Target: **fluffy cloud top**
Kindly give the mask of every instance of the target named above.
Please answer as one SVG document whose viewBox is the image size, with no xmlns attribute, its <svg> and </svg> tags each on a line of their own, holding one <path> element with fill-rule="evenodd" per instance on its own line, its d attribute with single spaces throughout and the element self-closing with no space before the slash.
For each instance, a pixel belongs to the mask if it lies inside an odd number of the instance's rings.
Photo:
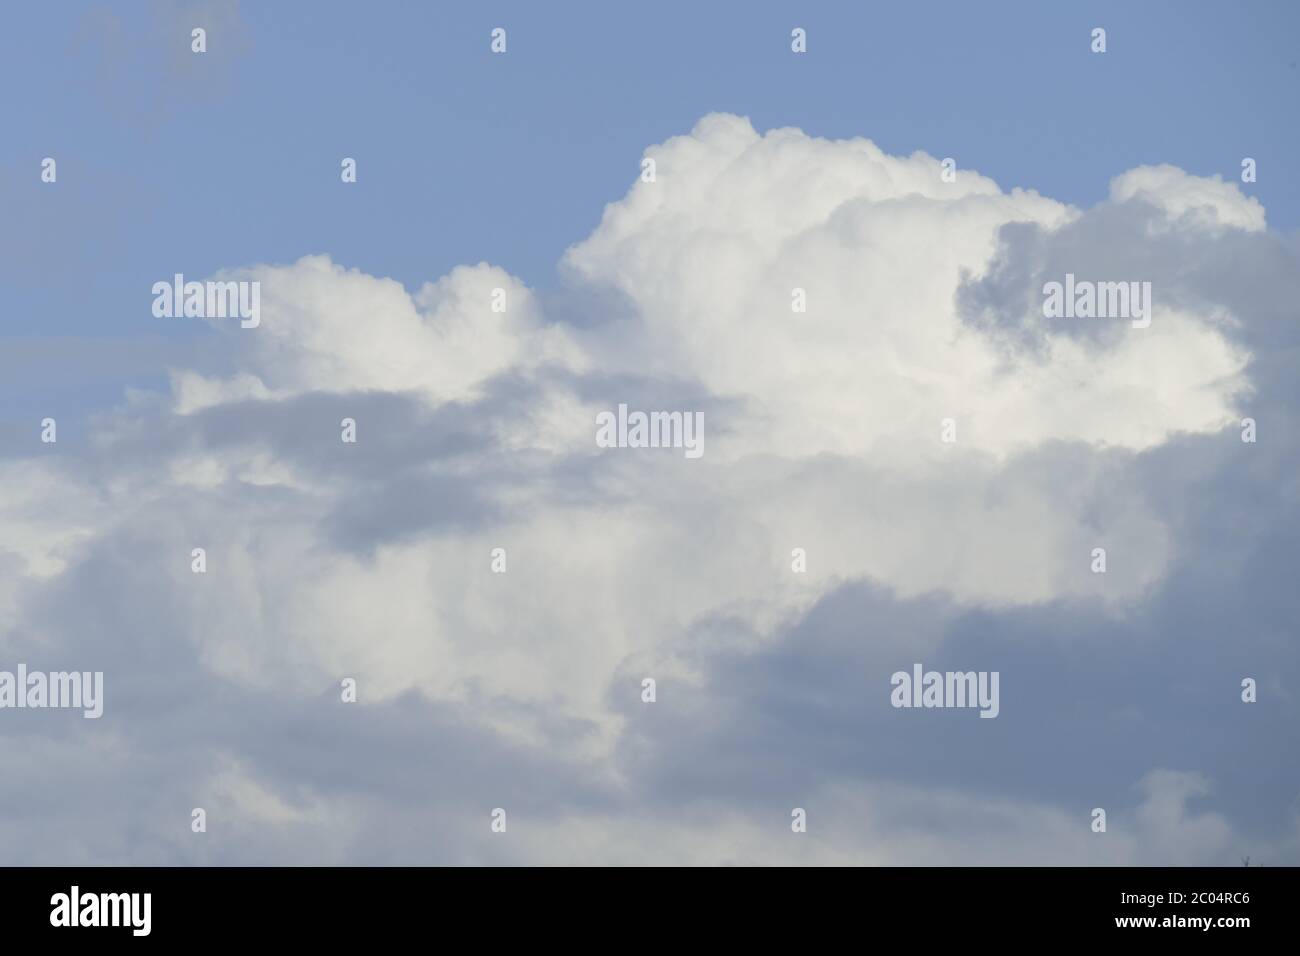
<svg viewBox="0 0 1300 956">
<path fill-rule="evenodd" d="M 1098 344 L 1081 342 L 1061 319 L 1054 324 L 1036 315 L 1047 347 L 1018 353 L 964 323 L 955 303 L 962 284 L 983 278 L 995 261 L 1001 229 L 1023 223 L 1049 234 L 1069 228 L 1082 213 L 1022 189 L 1002 193 L 991 180 L 962 169 L 953 183 L 943 183 L 939 161 L 920 153 L 904 158 L 887 156 L 866 139 L 830 143 L 786 128 L 760 136 L 745 119 L 717 114 L 701 121 L 693 132 L 647 152 L 657 161 L 657 182 L 638 182 L 624 200 L 609 207 L 596 233 L 569 251 L 565 263 L 587 282 L 613 285 L 636 303 L 643 339 L 630 351 L 620 343 L 601 359 L 624 368 L 646 356 L 658 372 L 696 376 L 714 392 L 743 397 L 760 428 L 737 429 L 738 452 L 765 450 L 788 456 L 828 452 L 871 459 L 926 456 L 941 418 L 958 418 L 965 445 L 999 456 L 1057 438 L 1143 450 L 1175 433 L 1214 431 L 1231 420 L 1247 357 L 1221 334 L 1224 317 L 1171 306 L 1157 282 L 1153 327 Z M 1189 231 L 1222 223 L 1255 229 L 1258 204 L 1228 185 L 1164 168 L 1136 170 L 1114 181 L 1112 202 L 1142 199 L 1170 214 L 1190 209 L 1210 211 L 1185 223 Z M 808 313 L 791 313 L 794 288 L 806 290 Z M 1102 279 L 1151 278 L 1125 274 Z"/>
</svg>

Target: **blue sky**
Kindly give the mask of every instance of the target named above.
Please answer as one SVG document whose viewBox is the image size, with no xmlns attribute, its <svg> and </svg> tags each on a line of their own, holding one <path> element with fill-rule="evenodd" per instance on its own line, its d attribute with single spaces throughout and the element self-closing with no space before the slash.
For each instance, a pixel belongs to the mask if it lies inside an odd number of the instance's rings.
<svg viewBox="0 0 1300 956">
<path fill-rule="evenodd" d="M 1211 863 L 1300 860 L 1292 567 L 1300 539 L 1297 434 L 1300 8 L 1291 3 L 661 3 L 29 4 L 4 10 L 0 69 L 6 96 L 0 154 L 0 660 L 106 668 L 108 704 L 97 727 L 0 722 L 0 737 L 32 775 L 0 787 L 0 840 L 23 862 L 956 862 Z M 1153 281 L 1161 309 L 1147 339 L 1111 326 L 1042 324 L 1038 288 L 1064 273 Z M 703 463 L 593 449 L 590 413 L 628 401 L 701 410 L 709 426 Z M 153 282 L 227 269 L 262 282 L 266 323 L 253 332 L 151 315 Z M 886 678 L 914 661 L 1003 673 L 1000 718 L 890 709 Z M 519 811 L 519 843 L 483 844 L 479 817 L 501 803 Z M 187 816 L 198 802 L 217 810 L 210 843 L 192 841 Z M 946 193 L 919 152 L 956 159 L 962 179 Z M 808 846 L 787 845 L 789 807 L 810 806 Z M 340 711 L 335 686 L 345 673 L 360 680 L 365 708 Z M 488 325 L 481 306 L 494 286 L 510 291 L 510 316 Z M 53 779 L 70 788 L 66 803 L 36 809 L 31 789 Z M 340 459 L 335 421 L 361 421 L 362 444 Z M 1100 803 L 1117 823 L 1105 841 L 1093 840 L 1086 813 Z M 790 322 L 788 287 L 809 286 L 808 323 Z M 930 439 L 950 413 L 962 437 L 951 454 Z M 502 580 L 481 572 L 497 544 L 516 562 Z M 207 578 L 189 573 L 189 549 L 202 541 L 213 557 Z M 636 181 L 646 150 L 660 161 L 660 188 Z M 652 670 L 662 697 L 647 711 L 635 689 Z M 34 444 L 44 416 L 59 418 L 58 446 Z M 1088 550 L 1105 542 L 1112 571 L 1088 573 Z M 793 545 L 809 546 L 810 575 L 788 573 Z M 207 24 L 209 53 L 190 54 L 189 30 Z M 1260 420 L 1258 446 L 1238 440 L 1244 415 Z M 1238 700 L 1242 675 L 1260 680 L 1258 704 Z M 489 53 L 490 30 L 508 29 L 508 54 Z M 44 156 L 58 159 L 58 184 L 39 182 Z M 357 159 L 358 183 L 340 183 L 341 158 Z M 790 53 L 793 27 L 807 29 L 809 53 Z M 1108 52 L 1089 52 L 1091 28 L 1106 28 Z M 1239 182 L 1245 156 L 1258 161 L 1258 183 Z"/>
</svg>

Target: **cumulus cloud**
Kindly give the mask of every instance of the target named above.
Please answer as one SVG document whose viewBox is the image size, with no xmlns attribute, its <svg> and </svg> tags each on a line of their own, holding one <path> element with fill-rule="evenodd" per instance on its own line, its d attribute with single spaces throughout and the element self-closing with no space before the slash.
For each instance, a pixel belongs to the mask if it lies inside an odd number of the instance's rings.
<svg viewBox="0 0 1300 956">
<path fill-rule="evenodd" d="M 715 392 L 744 396 L 768 428 L 762 445 L 750 429 L 738 437 L 742 451 L 761 449 L 794 456 L 826 452 L 869 457 L 922 456 L 943 417 L 961 418 L 967 446 L 999 456 L 1055 438 L 1146 449 L 1176 431 L 1213 431 L 1228 422 L 1245 358 L 1220 332 L 1220 317 L 1157 304 L 1153 328 L 1088 347 L 1036 315 L 1048 346 L 1037 354 L 1006 353 L 999 340 L 968 328 L 953 304 L 964 283 L 980 280 L 996 262 L 1000 233 L 1008 226 L 1031 226 L 1048 235 L 1076 228 L 1084 213 L 1020 189 L 1004 193 L 976 172 L 960 171 L 954 184 L 941 181 L 939 161 L 920 153 L 907 158 L 888 157 L 868 141 L 829 142 L 784 129 L 759 136 L 745 119 L 711 115 L 691 132 L 649 152 L 658 160 L 657 182 L 638 182 L 624 200 L 609 207 L 595 234 L 569 251 L 564 262 L 587 282 L 613 284 L 636 303 L 643 322 L 644 345 L 633 353 L 616 343 L 608 362 L 632 361 L 642 350 L 669 371 L 697 376 Z M 1230 187 L 1163 168 L 1120 176 L 1111 194 L 1116 203 L 1139 197 L 1165 210 L 1206 209 L 1234 226 L 1259 205 Z M 793 288 L 807 290 L 808 313 L 791 314 Z"/>
<path fill-rule="evenodd" d="M 241 376 L 220 384 L 182 369 L 175 376 L 178 410 L 185 412 L 244 398 L 279 398 L 311 392 L 385 391 L 418 394 L 434 403 L 468 399 L 493 376 L 550 362 L 572 365 L 579 359 L 562 326 L 543 325 L 531 292 L 502 269 L 483 264 L 460 268 L 411 295 L 395 280 L 374 277 L 333 264 L 327 256 L 308 256 L 287 267 L 262 266 L 223 274 L 221 279 L 259 282 L 264 292 L 262 310 L 267 319 L 265 333 L 241 340 Z M 500 290 L 506 311 L 496 313 L 489 308 L 495 290 Z"/>
<path fill-rule="evenodd" d="M 1120 203 L 1139 200 L 1152 204 L 1163 213 L 1166 228 L 1190 217 L 1189 227 L 1195 230 L 1211 229 L 1217 226 L 1252 231 L 1263 231 L 1266 226 L 1264 209 L 1257 199 L 1243 195 L 1236 184 L 1224 182 L 1218 175 L 1211 178 L 1193 176 L 1174 166 L 1164 164 L 1135 168 L 1113 179 L 1110 186 L 1110 199 Z"/>
<path fill-rule="evenodd" d="M 210 802 L 260 861 L 321 861 L 325 843 L 376 862 L 596 859 L 716 862 L 1214 862 L 1238 837 L 1228 815 L 1188 808 L 1214 770 L 1143 753 L 1097 774 L 1099 795 L 1036 792 L 1008 768 L 1019 745 L 1052 762 L 1043 733 L 1114 736 L 1112 724 L 1079 727 L 1062 711 L 1036 717 L 1026 685 L 1068 682 L 1069 656 L 1112 653 L 1118 632 L 1165 653 L 1175 617 L 1167 598 L 1216 529 L 1194 494 L 1239 467 L 1235 423 L 1267 398 L 1279 419 L 1293 415 L 1294 395 L 1257 360 L 1257 299 L 1209 296 L 1183 262 L 1237 262 L 1280 292 L 1293 282 L 1296 248 L 1267 231 L 1261 207 L 1232 186 L 1162 165 L 1117 175 L 1107 201 L 1086 211 L 963 170 L 948 184 L 931 156 L 889 157 L 868 140 L 830 141 L 718 114 L 652 149 L 657 181 L 637 183 L 561 261 L 566 294 L 548 299 L 495 265 L 462 266 L 414 291 L 315 254 L 289 264 L 234 267 L 220 277 L 260 282 L 263 320 L 256 330 L 215 319 L 228 370 L 172 369 L 169 393 L 140 394 L 96 420 L 90 448 L 1 461 L 0 537 L 0 637 L 8 657 L 102 658 L 110 694 L 102 727 L 53 758 L 70 778 L 122 751 L 159 761 L 187 745 L 153 724 L 175 700 L 150 686 L 156 678 L 194 694 L 178 722 L 198 735 L 180 778 L 144 808 L 115 796 L 103 813 L 149 832 L 146 858 L 194 860 L 192 844 L 142 822 Z M 951 659 L 965 670 L 1035 646 L 998 718 L 949 734 L 887 708 L 887 674 L 916 660 Z M 1100 279 L 1148 279 L 1156 290 L 1150 329 L 1115 320 L 1044 319 L 1041 286 L 1068 271 Z M 706 455 L 596 448 L 594 415 L 623 401 L 638 408 L 705 412 Z M 952 779 L 917 766 L 908 754 L 941 757 L 959 745 L 991 756 L 989 772 Z M 1125 675 L 1089 669 L 1103 695 L 1095 710 L 1148 715 L 1163 695 L 1124 702 Z M 467 835 L 495 805 L 516 807 L 518 841 L 494 845 Z M 789 807 L 818 798 L 826 833 L 791 847 Z M 1106 798 L 1132 819 L 1099 845 L 1087 829 L 1087 810 Z M 546 302 L 620 303 L 607 322 L 576 322 Z M 342 676 L 357 678 L 361 699 L 351 719 L 336 690 Z M 1247 634 L 1254 665 L 1292 658 Z M 408 845 L 374 817 L 437 835 Z M 1243 563 L 1262 546 L 1258 528 L 1233 544 Z M 1277 318 L 1268 334 L 1294 348 L 1295 326 Z M 660 701 L 640 704 L 640 678 L 658 678 Z M 110 840 L 89 847 L 105 863 L 128 851 Z M 1092 548 L 1108 549 L 1108 574 L 1091 573 Z M 193 547 L 207 549 L 208 573 L 190 573 Z M 251 860 L 226 843 L 205 860 Z M 341 419 L 357 421 L 357 445 L 340 442 Z M 807 550 L 808 573 L 791 572 L 791 549 Z M 492 574 L 490 552 L 505 548 L 509 571 Z M 940 442 L 942 419 L 955 419 L 957 442 Z M 1295 527 L 1295 486 L 1279 506 Z M 807 312 L 791 311 L 793 289 L 806 290 Z M 1093 631 L 1060 637 L 1082 615 Z"/>
</svg>

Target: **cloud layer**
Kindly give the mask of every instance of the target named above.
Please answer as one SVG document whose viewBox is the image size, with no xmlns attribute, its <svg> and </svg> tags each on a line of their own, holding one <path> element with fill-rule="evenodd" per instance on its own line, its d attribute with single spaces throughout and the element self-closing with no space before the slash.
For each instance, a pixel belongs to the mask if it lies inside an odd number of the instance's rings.
<svg viewBox="0 0 1300 956">
<path fill-rule="evenodd" d="M 656 164 L 561 261 L 562 292 L 532 290 L 496 265 L 463 266 L 415 291 L 314 254 L 291 264 L 237 267 L 222 276 L 262 283 L 261 326 L 214 320 L 224 373 L 175 367 L 167 393 L 135 393 L 97 419 L 85 448 L 34 445 L 0 461 L 0 640 L 6 661 L 106 671 L 105 717 L 93 723 L 58 713 L 6 713 L 0 729 L 17 768 L 0 788 L 11 862 L 505 862 L 1220 863 L 1297 860 L 1294 678 L 1294 594 L 1284 572 L 1300 538 L 1295 444 L 1296 242 L 1267 231 L 1263 208 L 1233 185 L 1158 165 L 1116 175 L 1106 201 L 1086 211 L 961 170 L 945 183 L 937 157 L 889 157 L 867 140 L 828 141 L 718 113 L 646 153 Z M 943 669 L 1002 670 L 1001 717 L 891 710 L 888 675 L 916 660 Z M 1153 283 L 1153 323 L 1042 317 L 1042 285 L 1065 275 Z M 704 412 L 706 453 L 595 447 L 595 415 L 616 406 Z M 508 808 L 509 834 L 489 833 L 491 808 Z M 1257 678 L 1261 702 L 1241 704 L 1239 680 Z M 209 833 L 188 832 L 193 806 L 208 809 Z M 1111 812 L 1107 834 L 1088 831 L 1094 806 Z M 791 808 L 808 809 L 809 833 L 790 833 Z M 357 679 L 359 703 L 339 701 L 342 678 Z M 1245 416 L 1258 420 L 1258 444 L 1239 441 Z M 641 703 L 641 678 L 658 680 L 658 701 Z M 357 444 L 339 441 L 343 418 L 357 422 Z M 207 574 L 190 572 L 195 547 L 207 550 Z M 1107 574 L 1091 573 L 1095 547 L 1107 549 Z M 492 573 L 492 549 L 506 549 L 507 573 Z M 808 573 L 791 572 L 792 549 L 806 551 Z"/>
</svg>

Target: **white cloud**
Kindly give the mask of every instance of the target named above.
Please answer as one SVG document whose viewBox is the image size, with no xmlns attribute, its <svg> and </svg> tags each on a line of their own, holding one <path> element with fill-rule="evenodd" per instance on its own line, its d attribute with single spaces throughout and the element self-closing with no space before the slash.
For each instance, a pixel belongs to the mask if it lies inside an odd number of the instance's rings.
<svg viewBox="0 0 1300 956">
<path fill-rule="evenodd" d="M 1236 417 L 1250 356 L 1229 338 L 1233 318 L 1209 303 L 1158 304 L 1151 328 L 1088 339 L 1038 319 L 1043 348 L 1014 348 L 959 315 L 958 289 L 994 268 L 1002 227 L 1019 222 L 1055 236 L 1090 214 L 962 169 L 955 184 L 943 183 L 931 156 L 889 157 L 865 139 L 830 143 L 787 128 L 759 136 L 745 119 L 717 114 L 652 150 L 659 181 L 637 184 L 563 260 L 581 289 L 617 288 L 635 310 L 615 335 L 565 324 L 520 281 L 493 265 L 464 266 L 414 292 L 315 255 L 286 266 L 257 265 L 228 274 L 262 282 L 262 325 L 249 331 L 228 323 L 239 367 L 227 378 L 174 369 L 169 407 L 136 401 L 99 426 L 96 479 L 52 463 L 2 466 L 26 490 L 0 507 L 0 558 L 21 568 L 0 590 L 0 623 L 11 638 L 21 627 L 22 592 L 58 579 L 92 543 L 114 548 L 124 526 L 149 555 L 115 585 L 145 605 L 163 588 L 188 627 L 177 635 L 211 673 L 246 688 L 307 698 L 352 675 L 366 701 L 387 701 L 413 688 L 526 746 L 552 740 L 554 720 L 581 721 L 566 757 L 596 759 L 616 750 L 625 721 L 609 697 L 635 692 L 634 671 L 697 681 L 701 648 L 687 646 L 692 623 L 734 619 L 751 641 L 770 641 L 843 581 L 868 580 L 905 599 L 934 593 L 960 606 L 1013 607 L 1072 597 L 1124 609 L 1162 579 L 1179 530 L 1152 509 L 1129 463 L 1178 435 L 1213 433 Z M 463 406 L 485 446 L 454 460 L 405 458 L 384 418 L 362 420 L 351 460 L 277 447 L 245 419 L 246 435 L 205 447 L 198 422 L 239 402 L 241 416 L 310 415 L 321 395 L 401 395 L 430 413 Z M 1140 200 L 1162 210 L 1164 227 L 1192 242 L 1221 228 L 1263 229 L 1263 211 L 1231 186 L 1166 167 L 1141 168 L 1114 179 L 1111 204 Z M 705 459 L 594 448 L 594 414 L 648 381 L 663 402 L 709 400 Z M 997 804 L 989 839 L 972 843 L 968 860 L 993 852 L 1002 824 L 1020 826 L 1005 859 L 1035 857 L 1035 846 L 1082 847 L 1075 822 L 1054 810 Z M 1146 825 L 1166 855 L 1186 831 L 1221 850 L 1228 835 L 1218 819 L 1186 815 L 1187 780 L 1152 777 Z M 460 480 L 491 507 L 472 521 L 426 526 L 417 519 L 440 506 L 433 498 L 390 500 L 395 478 Z M 767 844 L 743 819 L 704 838 L 695 826 L 667 827 L 664 845 L 697 845 L 701 860 Z M 335 522 L 368 504 L 396 506 L 404 535 L 373 532 L 360 548 L 340 545 Z M 871 860 L 943 862 L 946 843 L 884 837 L 854 849 Z M 296 812 L 239 776 L 231 793 L 273 820 Z M 148 470 L 130 458 L 147 445 L 148 415 L 193 441 L 160 444 Z M 492 404 L 502 375 L 517 377 L 528 400 L 502 415 Z M 1109 549 L 1110 573 L 1090 574 L 1091 548 Z M 191 547 L 208 548 L 208 575 L 190 574 Z M 790 572 L 791 548 L 808 549 L 809 574 Z M 508 549 L 507 575 L 489 572 L 491 548 Z M 939 442 L 941 418 L 957 419 L 957 445 Z M 338 418 L 292 425 L 335 437 Z M 808 313 L 791 313 L 791 288 L 807 289 Z M 491 311 L 492 289 L 506 289 L 507 313 Z M 814 839 L 812 858 L 841 858 Z M 1136 854 L 1117 836 L 1115 860 Z"/>
<path fill-rule="evenodd" d="M 370 391 L 414 392 L 436 403 L 474 398 L 480 385 L 497 373 L 549 363 L 579 365 L 579 355 L 561 326 L 544 326 L 530 290 L 502 269 L 485 264 L 460 267 L 411 296 L 400 283 L 338 266 L 325 255 L 307 256 L 289 266 L 259 266 L 222 273 L 220 278 L 259 281 L 262 294 L 262 324 L 255 334 L 232 327 L 228 320 L 212 320 L 239 337 L 245 368 L 226 382 L 214 381 L 184 370 L 174 373 L 178 411 L 185 412 L 243 398 L 282 398 L 314 391 L 337 392 Z M 506 312 L 492 311 L 494 289 L 505 291 Z"/>
<path fill-rule="evenodd" d="M 1027 465 L 1019 456 L 1055 439 L 1140 450 L 1177 433 L 1213 430 L 1225 424 L 1246 357 L 1223 337 L 1223 324 L 1188 308 L 1161 311 L 1152 325 L 1099 345 L 1047 329 L 1047 350 L 1007 355 L 994 340 L 963 323 L 953 302 L 960 282 L 988 271 L 1003 224 L 1028 221 L 1050 231 L 1080 219 L 1080 211 L 1020 189 L 1007 193 L 969 169 L 948 185 L 930 156 L 889 157 L 865 139 L 830 143 L 787 128 L 759 136 L 745 119 L 717 114 L 650 152 L 658 161 L 658 182 L 636 184 L 564 262 L 587 283 L 617 286 L 638 310 L 630 337 L 584 336 L 541 310 L 531 290 L 496 266 L 460 267 L 411 296 L 400 284 L 311 256 L 289 266 L 257 266 L 228 274 L 261 281 L 263 322 L 255 331 L 226 326 L 240 347 L 241 369 L 227 380 L 174 371 L 174 411 L 184 416 L 239 400 L 281 400 L 309 393 L 402 392 L 434 407 L 480 399 L 494 375 L 558 368 L 573 375 L 633 373 L 699 383 L 736 411 L 710 416 L 706 459 L 670 465 L 621 451 L 593 465 L 618 495 L 557 508 L 544 488 L 497 486 L 483 473 L 484 492 L 517 518 L 385 544 L 366 560 L 333 550 L 319 523 L 332 509 L 348 509 L 348 483 L 297 466 L 264 442 L 175 452 L 164 476 L 187 494 L 217 493 L 231 481 L 292 492 L 307 505 L 284 514 L 231 512 L 203 537 L 224 590 L 193 630 L 204 660 L 221 674 L 252 682 L 318 686 L 342 670 L 366 676 L 368 693 L 384 697 L 415 686 L 437 699 L 462 700 L 472 690 L 561 708 L 615 730 L 603 704 L 613 673 L 629 658 L 677 668 L 669 635 L 708 615 L 732 614 L 771 634 L 842 580 L 869 579 L 908 597 L 935 591 L 972 604 L 1025 604 L 1073 595 L 1120 602 L 1140 595 L 1163 574 L 1171 534 L 1103 459 L 1062 470 Z M 593 457 L 593 413 L 607 404 L 553 383 L 539 386 L 527 415 L 481 425 L 514 453 Z M 1198 187 L 1226 220 L 1251 208 L 1232 189 L 1159 168 L 1117 178 L 1115 200 L 1138 195 L 1181 210 Z M 154 473 L 117 488 L 115 507 L 159 496 Z M 508 579 L 487 573 L 488 553 L 502 545 L 513 555 Z M 1094 546 L 1112 552 L 1109 578 L 1088 573 Z M 798 578 L 788 569 L 793 546 L 809 551 L 810 575 Z M 34 570 L 55 568 L 53 552 L 26 546 Z M 958 444 L 939 443 L 939 420 L 957 418 Z M 808 289 L 808 313 L 790 313 L 791 287 Z M 357 456 L 385 423 L 365 421 Z M 188 565 L 174 563 L 178 594 L 190 587 Z M 507 312 L 491 311 L 492 289 L 506 289 Z M 46 541 L 68 541 L 79 531 L 51 526 Z M 1106 498 L 1086 515 L 1074 501 Z"/>
<path fill-rule="evenodd" d="M 1010 223 L 1032 223 L 1050 231 L 1078 219 L 1079 211 L 1023 190 L 1002 193 L 991 181 L 964 169 L 952 185 L 941 182 L 939 162 L 921 153 L 905 158 L 887 156 L 865 139 L 831 143 L 786 128 L 761 136 L 739 117 L 714 114 L 657 149 L 658 181 L 636 184 L 625 199 L 608 207 L 597 231 L 566 254 L 566 265 L 585 280 L 620 288 L 639 308 L 643 338 L 630 350 L 622 343 L 600 358 L 618 368 L 652 367 L 665 373 L 698 378 L 717 394 L 744 397 L 753 418 L 725 448 L 730 455 L 762 450 L 799 457 L 824 452 L 871 458 L 928 457 L 942 417 L 956 417 L 966 446 L 1000 456 L 1055 438 L 1137 449 L 1153 447 L 1174 433 L 1214 431 L 1228 421 L 1246 357 L 1222 336 L 1219 317 L 1171 309 L 1157 300 L 1153 325 L 1090 348 L 1037 315 L 1050 346 L 1045 352 L 1007 355 L 998 342 L 963 324 L 954 301 L 963 279 L 985 275 L 997 250 L 998 229 Z M 1258 205 L 1224 184 L 1161 170 L 1137 170 L 1115 181 L 1116 200 L 1138 195 L 1177 210 L 1200 198 L 1231 222 Z M 808 312 L 791 313 L 791 289 L 806 289 Z"/>
<path fill-rule="evenodd" d="M 1120 202 L 1138 199 L 1156 206 L 1166 215 L 1166 228 L 1175 226 L 1196 229 L 1227 227 L 1251 231 L 1263 231 L 1266 227 L 1264 208 L 1256 198 L 1243 195 L 1235 183 L 1225 183 L 1217 174 L 1212 178 L 1196 177 L 1170 164 L 1138 167 L 1114 178 L 1110 186 L 1111 201 Z"/>
</svg>

